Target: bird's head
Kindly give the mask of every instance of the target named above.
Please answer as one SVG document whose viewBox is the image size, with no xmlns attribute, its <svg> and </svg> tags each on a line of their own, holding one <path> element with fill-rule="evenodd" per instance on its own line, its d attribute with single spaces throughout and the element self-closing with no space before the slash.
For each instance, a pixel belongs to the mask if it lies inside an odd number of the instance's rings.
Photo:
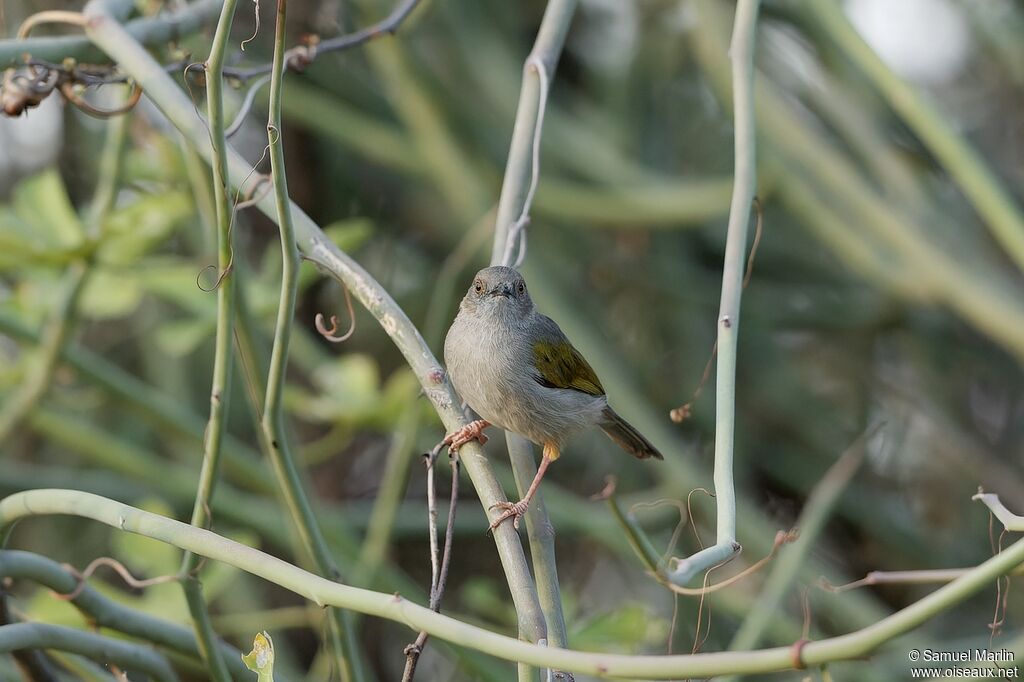
<svg viewBox="0 0 1024 682">
<path fill-rule="evenodd" d="M 480 270 L 475 276 L 462 303 L 462 308 L 471 312 L 487 313 L 508 317 L 522 317 L 533 311 L 534 306 L 521 273 L 512 268 L 501 266 L 494 266 Z"/>
</svg>

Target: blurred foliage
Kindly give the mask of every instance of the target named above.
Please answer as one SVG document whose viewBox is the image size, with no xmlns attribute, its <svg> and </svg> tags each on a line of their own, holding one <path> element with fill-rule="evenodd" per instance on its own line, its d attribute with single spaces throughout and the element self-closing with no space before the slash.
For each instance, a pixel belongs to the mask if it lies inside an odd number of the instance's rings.
<svg viewBox="0 0 1024 682">
<path fill-rule="evenodd" d="M 817 575 L 837 584 L 871 571 L 972 565 L 991 555 L 987 514 L 968 500 L 979 484 L 1024 511 L 1024 333 L 998 332 L 1024 314 L 1024 280 L 944 170 L 798 0 L 765 1 L 757 59 L 765 80 L 758 96 L 764 236 L 744 300 L 739 352 L 736 467 L 743 557 L 723 575 L 759 559 L 776 528 L 789 528 L 823 473 L 869 423 L 885 422 L 863 467 L 844 494 L 762 644 L 789 644 L 801 635 L 806 594 L 811 638 L 847 632 L 914 601 L 930 587 L 888 586 L 834 595 L 815 589 Z M 673 597 L 646 577 L 603 503 L 588 500 L 614 472 L 625 502 L 684 500 L 692 487 L 712 485 L 713 384 L 704 391 L 687 423 L 671 424 L 667 411 L 691 398 L 714 341 L 732 157 L 731 115 L 709 49 L 724 57 L 728 38 L 710 18 L 729 3 L 582 1 L 554 84 L 542 148 L 542 176 L 524 271 L 539 307 L 555 318 L 594 364 L 615 406 L 667 452 L 664 465 L 632 462 L 596 433 L 576 438 L 542 489 L 557 529 L 559 569 L 572 647 L 648 653 L 691 650 L 697 629 L 698 601 L 681 597 L 673 630 Z M 101 242 L 90 243 L 81 227 L 94 185 L 101 125 L 69 109 L 58 166 L 20 179 L 0 207 L 0 402 L 14 394 L 37 359 L 36 340 L 57 300 L 63 270 L 83 257 L 90 264 L 69 343 L 78 360 L 61 364 L 47 393 L 0 450 L 0 495 L 29 487 L 76 486 L 188 519 L 201 455 L 215 319 L 210 177 L 153 109 L 142 106 L 132 116 L 123 178 Z M 285 85 L 285 135 L 292 196 L 387 288 L 422 330 L 444 330 L 474 269 L 486 263 L 489 246 L 471 228 L 487 219 L 499 191 L 522 65 L 543 10 L 543 2 L 425 1 L 396 35 L 351 52 L 324 55 Z M 373 318 L 357 308 L 355 337 L 336 347 L 319 339 L 311 322 L 317 312 L 347 320 L 340 286 L 304 264 L 286 404 L 329 539 L 346 575 L 362 564 L 361 584 L 423 601 L 429 576 L 423 472 L 411 463 L 443 435 L 414 378 Z M 1024 19 L 1019 3 L 953 3 L 974 38 L 966 63 L 924 91 L 1021 204 L 1024 195 L 1019 44 L 1012 32 Z M 202 577 L 215 618 L 260 613 L 226 637 L 245 649 L 255 628 L 275 633 L 280 677 L 326 679 L 319 613 L 299 610 L 298 598 L 222 566 L 206 565 Z M 292 553 L 294 540 L 266 467 L 257 458 L 249 389 L 237 371 L 230 406 L 230 453 L 214 505 L 217 531 L 276 553 Z M 516 621 L 482 515 L 465 485 L 445 612 L 513 634 Z M 11 543 L 81 567 L 96 556 L 113 554 L 143 578 L 176 571 L 176 552 L 77 521 L 46 519 L 20 524 Z M 254 355 L 238 354 L 264 375 L 280 271 L 276 228 L 258 215 L 236 214 L 237 264 Z M 906 638 L 951 649 L 986 645 L 996 598 L 995 587 Z M 291 33 L 332 35 L 372 21 L 391 8 L 368 1 L 293 3 Z M 704 600 L 703 650 L 725 649 L 764 580 L 761 574 Z M 421 661 L 421 679 L 511 679 L 512 667 L 432 640 Z M 409 633 L 397 624 L 365 620 L 358 635 L 377 679 L 397 679 Z M 386 471 L 404 492 L 381 565 L 362 554 L 367 525 Z M 187 612 L 173 585 L 134 594 L 106 574 L 90 581 L 128 604 L 185 623 Z M 836 679 L 891 679 L 907 674 L 900 640 L 873 662 L 832 666 Z M 19 583 L 17 604 L 29 617 L 68 623 L 68 605 Z M 256 163 L 265 145 L 263 95 L 232 143 Z M 658 547 L 666 549 L 678 519 L 672 506 L 636 512 Z M 1023 652 L 1020 591 L 1011 590 L 1003 631 L 991 641 Z M 261 33 L 236 59 L 269 60 L 271 7 L 264 6 Z M 706 544 L 714 534 L 713 504 L 694 495 L 695 530 Z M 117 380 L 139 379 L 151 392 L 126 399 L 95 373 Z M 499 438 L 487 445 L 508 490 L 512 485 Z M 234 32 L 236 44 L 253 32 L 251 8 L 242 8 Z M 698 549 L 689 527 L 679 537 L 676 555 Z M 9 4 L 7 22 L 46 4 Z M 182 47 L 205 55 L 209 35 L 184 40 Z M 975 287 L 951 292 L 943 284 L 949 274 Z M 922 252 L 939 252 L 946 270 L 936 270 Z M 439 356 L 442 336 L 424 331 Z M 245 94 L 229 92 L 236 110 Z"/>
</svg>

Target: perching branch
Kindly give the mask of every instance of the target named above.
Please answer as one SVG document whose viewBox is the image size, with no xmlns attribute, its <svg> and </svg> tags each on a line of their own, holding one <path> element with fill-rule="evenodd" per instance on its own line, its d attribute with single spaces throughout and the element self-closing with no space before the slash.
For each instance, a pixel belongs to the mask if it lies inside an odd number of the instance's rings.
<svg viewBox="0 0 1024 682">
<path fill-rule="evenodd" d="M 735 413 L 736 358 L 747 229 L 756 186 L 755 125 L 753 97 L 755 31 L 759 0 L 739 0 L 736 11 L 730 54 L 732 62 L 735 133 L 735 176 L 727 235 L 720 310 L 718 321 L 718 355 L 716 385 L 716 421 L 714 478 L 717 513 L 717 533 L 716 544 L 682 560 L 676 560 L 667 575 L 672 582 L 679 585 L 686 585 L 696 576 L 731 559 L 741 550 L 736 538 L 736 518 L 733 461 Z"/>
<path fill-rule="evenodd" d="M 665 679 L 769 672 L 793 669 L 794 665 L 814 666 L 861 657 L 983 589 L 1024 562 L 1024 540 L 1015 543 L 969 572 L 906 608 L 863 629 L 845 635 L 808 643 L 801 648 L 798 662 L 793 660 L 793 647 L 780 647 L 749 652 L 724 652 L 689 655 L 637 656 L 567 650 L 528 643 L 468 624 L 407 601 L 400 596 L 351 587 L 319 577 L 275 557 L 208 531 L 95 495 L 72 490 L 46 489 L 19 492 L 0 501 L 0 533 L 17 519 L 34 516 L 59 514 L 89 518 L 121 530 L 140 534 L 228 564 L 265 579 L 321 605 L 337 606 L 407 624 L 411 628 L 500 658 L 553 669 L 573 671 L 603 677 L 631 677 Z"/>
</svg>

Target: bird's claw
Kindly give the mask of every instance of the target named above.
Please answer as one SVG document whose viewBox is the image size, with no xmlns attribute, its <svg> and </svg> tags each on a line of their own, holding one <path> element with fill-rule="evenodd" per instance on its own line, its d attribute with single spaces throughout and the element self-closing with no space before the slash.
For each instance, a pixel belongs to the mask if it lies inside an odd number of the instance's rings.
<svg viewBox="0 0 1024 682">
<path fill-rule="evenodd" d="M 474 440 L 479 441 L 481 445 L 485 444 L 489 438 L 482 431 L 490 425 L 489 422 L 481 419 L 471 422 L 449 435 L 444 439 L 443 443 L 449 446 L 450 452 L 456 452 L 463 445 Z"/>
<path fill-rule="evenodd" d="M 504 510 L 502 514 L 490 524 L 489 529 L 492 531 L 509 518 L 513 518 L 513 527 L 518 530 L 521 517 L 526 513 L 529 504 L 529 500 L 521 500 L 515 503 L 507 502 L 499 502 L 491 506 L 490 509 L 500 509 Z"/>
</svg>

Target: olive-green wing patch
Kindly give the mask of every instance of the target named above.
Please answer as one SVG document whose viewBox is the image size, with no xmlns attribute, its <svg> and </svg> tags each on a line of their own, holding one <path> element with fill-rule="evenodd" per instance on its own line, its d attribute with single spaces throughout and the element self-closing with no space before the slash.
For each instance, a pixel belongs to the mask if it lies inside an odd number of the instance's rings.
<svg viewBox="0 0 1024 682">
<path fill-rule="evenodd" d="M 553 388 L 573 389 L 594 396 L 603 395 L 605 392 L 595 372 L 579 352 L 567 341 L 542 341 L 534 342 L 533 348 L 536 366 L 539 373 L 537 380 L 542 385 Z"/>
</svg>

